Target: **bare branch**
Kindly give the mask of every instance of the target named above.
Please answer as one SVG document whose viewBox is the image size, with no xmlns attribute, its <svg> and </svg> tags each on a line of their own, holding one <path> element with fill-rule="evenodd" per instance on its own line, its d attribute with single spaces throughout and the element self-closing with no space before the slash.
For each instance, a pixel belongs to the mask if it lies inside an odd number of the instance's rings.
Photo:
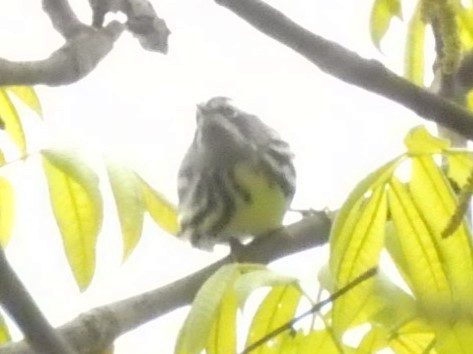
<svg viewBox="0 0 473 354">
<path fill-rule="evenodd" d="M 7 261 L 3 248 L 0 247 L 0 302 L 5 310 L 10 314 L 20 328 L 30 344 L 38 353 L 49 354 L 73 354 L 74 352 L 63 338 L 62 334 L 56 332 L 43 315 L 28 292 L 27 291 L 16 274 Z"/>
<path fill-rule="evenodd" d="M 219 4 L 227 8 L 262 32 L 294 50 L 316 65 L 322 70 L 344 81 L 388 98 L 399 103 L 412 110 L 425 119 L 432 120 L 453 130 L 469 139 L 473 139 L 473 114 L 462 107 L 413 84 L 391 72 L 376 60 L 367 60 L 339 45 L 314 34 L 295 23 L 279 11 L 259 0 L 214 0 Z"/>
<path fill-rule="evenodd" d="M 111 12 L 123 12 L 127 17 L 127 28 L 140 42 L 141 46 L 146 50 L 167 53 L 168 47 L 168 39 L 170 32 L 165 22 L 157 14 L 152 4 L 147 0 L 88 0 L 93 11 L 93 26 L 98 28 L 102 27 L 106 13 Z"/>
<path fill-rule="evenodd" d="M 197 291 L 208 277 L 223 265 L 233 261 L 232 256 L 227 257 L 197 272 L 158 289 L 108 305 L 94 309 L 58 329 L 59 333 L 69 340 L 79 353 L 96 353 L 108 348 L 117 337 L 149 321 L 165 314 L 177 308 L 191 303 Z M 259 238 L 244 248 L 241 260 L 247 262 L 266 263 L 284 256 L 327 243 L 331 225 L 331 222 L 323 212 L 319 212 L 265 237 Z M 7 344 L 0 348 L 0 354 L 34 354 L 25 342 Z"/>
<path fill-rule="evenodd" d="M 75 34 L 86 26 L 80 22 L 70 6 L 67 0 L 43 0 L 43 9 L 49 16 L 53 25 L 53 27 L 67 39 L 77 35 Z"/>
<path fill-rule="evenodd" d="M 33 85 L 37 84 L 58 85 L 70 84 L 82 78 L 91 72 L 102 59 L 112 50 L 114 42 L 116 41 L 124 29 L 124 25 L 114 21 L 104 28 L 100 29 L 87 28 L 72 38 L 62 47 L 55 52 L 47 59 L 33 62 L 12 62 L 5 59 L 0 59 L 0 85 Z"/>
</svg>

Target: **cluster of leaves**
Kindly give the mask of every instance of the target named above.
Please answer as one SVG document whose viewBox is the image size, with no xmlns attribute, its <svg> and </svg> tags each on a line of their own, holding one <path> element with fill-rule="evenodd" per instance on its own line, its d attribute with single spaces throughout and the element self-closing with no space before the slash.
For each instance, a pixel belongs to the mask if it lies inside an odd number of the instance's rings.
<svg viewBox="0 0 473 354">
<path fill-rule="evenodd" d="M 378 265 L 382 250 L 387 251 L 410 290 L 408 293 L 381 273 L 356 287 L 335 301 L 327 314 L 319 314 L 326 327 L 322 329 L 312 327 L 285 332 L 255 349 L 252 353 L 275 352 L 312 353 L 315 348 L 322 353 L 371 353 L 388 346 L 394 353 L 438 353 L 467 352 L 472 345 L 473 317 L 471 302 L 473 295 L 473 253 L 472 236 L 462 216 L 451 234 L 445 235 L 445 229 L 457 212 L 458 199 L 454 189 L 466 187 L 473 169 L 473 152 L 450 148 L 448 141 L 431 136 L 423 127 L 413 128 L 405 140 L 407 151 L 370 174 L 355 188 L 339 212 L 331 232 L 329 268 L 321 275 L 322 285 L 332 293 L 350 283 L 361 274 Z M 236 352 L 236 314 L 251 291 L 258 287 L 269 286 L 271 290 L 260 304 L 251 324 L 246 341 L 247 346 L 293 318 L 301 300 L 307 298 L 294 279 L 279 276 L 262 267 L 235 266 L 222 269 L 201 289 L 181 333 L 177 346 L 177 353 L 198 353 L 205 347 L 208 353 Z M 348 330 L 362 324 L 368 324 L 370 328 L 356 348 L 344 343 L 343 336 Z M 440 156 L 445 160 L 446 172 L 438 165 Z M 403 170 L 409 171 L 409 176 L 400 176 Z"/>
<path fill-rule="evenodd" d="M 61 235 L 66 256 L 75 279 L 80 289 L 85 290 L 90 283 L 94 273 L 96 257 L 95 247 L 102 223 L 103 209 L 102 193 L 99 185 L 100 177 L 78 151 L 67 149 L 51 149 L 45 148 L 39 152 L 49 192 L 51 206 Z M 144 215 L 147 211 L 154 221 L 168 233 L 175 235 L 178 231 L 176 208 L 131 169 L 104 158 L 105 167 L 115 201 L 122 232 L 124 260 L 133 251 L 141 235 Z M 25 86 L 9 86 L 0 88 L 0 115 L 5 131 L 17 147 L 22 158 L 35 155 L 27 152 L 27 143 L 21 119 L 10 96 L 13 95 L 41 116 L 41 106 L 33 88 Z M 15 198 L 13 185 L 6 177 L 0 176 L 0 244 L 5 247 L 10 238 L 14 221 Z M 0 317 L 0 342 L 8 340 L 10 335 L 3 321 Z M 0 150 L 0 165 L 8 164 Z"/>
<path fill-rule="evenodd" d="M 465 1 L 457 0 L 418 0 L 408 24 L 405 48 L 405 69 L 404 76 L 420 86 L 424 86 L 425 50 L 426 26 L 433 25 L 437 28 L 443 47 L 437 58 L 444 73 L 452 73 L 457 69 L 463 55 L 473 47 L 473 14 L 471 10 L 472 1 L 468 7 Z M 391 22 L 395 17 L 402 19 L 402 11 L 401 0 L 375 0 L 372 9 L 370 23 L 370 32 L 373 43 L 379 48 L 381 41 L 387 33 Z"/>
<path fill-rule="evenodd" d="M 103 206 L 99 175 L 81 155 L 79 151 L 68 149 L 51 149 L 45 148 L 39 152 L 49 192 L 51 207 L 62 238 L 65 253 L 76 282 L 81 290 L 85 290 L 90 283 L 94 274 L 96 257 L 95 248 L 102 222 Z M 173 235 L 177 234 L 178 226 L 176 208 L 146 182 L 134 170 L 104 158 L 107 175 L 113 194 L 122 232 L 123 252 L 123 260 L 131 253 L 140 239 L 145 211 L 149 213 L 153 220 L 163 229 Z M 17 147 L 22 158 L 37 155 L 28 152 L 26 138 L 21 119 L 10 95 L 14 96 L 40 116 L 42 115 L 40 102 L 33 88 L 26 86 L 10 86 L 0 88 L 0 116 L 4 130 Z M 11 236 L 14 220 L 15 199 L 13 184 L 5 177 L 0 175 L 0 244 L 5 248 Z M 0 316 L 0 343 L 10 340 L 9 331 L 4 321 Z M 0 165 L 8 164 L 3 155 L 0 149 Z"/>
</svg>

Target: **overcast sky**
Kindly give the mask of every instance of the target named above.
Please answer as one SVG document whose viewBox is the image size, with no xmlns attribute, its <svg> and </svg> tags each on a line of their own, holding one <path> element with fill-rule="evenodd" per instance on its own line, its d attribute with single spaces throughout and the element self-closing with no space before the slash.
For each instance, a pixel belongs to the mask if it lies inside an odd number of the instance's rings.
<svg viewBox="0 0 473 354">
<path fill-rule="evenodd" d="M 153 2 L 160 17 L 164 18 L 172 32 L 168 55 L 145 52 L 129 34 L 123 35 L 107 58 L 86 78 L 70 86 L 54 88 L 37 87 L 44 109 L 44 123 L 27 113 L 31 150 L 53 141 L 72 142 L 86 148 L 89 153 L 112 152 L 137 169 L 158 190 L 174 201 L 176 197 L 176 174 L 180 161 L 192 138 L 194 128 L 195 104 L 217 95 L 228 96 L 275 128 L 291 145 L 296 155 L 298 187 L 293 208 L 338 208 L 357 181 L 382 163 L 403 151 L 402 140 L 408 129 L 422 122 L 400 106 L 324 74 L 300 56 L 258 32 L 233 14 L 209 0 L 161 0 Z M 38 161 L 33 158 L 24 166 L 18 165 L 18 217 L 8 255 L 40 306 L 55 325 L 68 321 L 87 309 L 154 288 L 180 277 L 216 259 L 218 255 L 191 249 L 188 245 L 162 233 L 150 220 L 146 221 L 142 241 L 126 263 L 120 264 L 119 230 L 112 205 L 109 201 L 98 248 L 98 268 L 91 286 L 83 295 L 79 293 L 66 266 L 57 229 L 52 218 Z M 372 0 L 355 1 L 337 0 L 274 0 L 268 2 L 314 32 L 336 41 L 368 58 L 378 58 L 397 71 L 401 70 L 404 27 L 399 22 L 380 53 L 369 42 L 368 15 Z M 30 60 L 44 58 L 63 42 L 52 29 L 37 0 L 2 1 L 0 17 L 0 58 Z M 185 310 L 180 310 L 132 333 L 117 341 L 116 353 L 167 353 L 172 351 L 176 333 L 175 323 L 182 321 Z M 280 262 L 274 266 L 279 270 L 300 276 L 300 265 Z M 85 21 L 91 17 L 85 0 L 74 0 L 73 4 Z M 310 269 L 322 252 L 312 252 L 302 260 Z M 111 195 L 105 186 L 104 194 Z M 308 275 L 313 277 L 317 268 Z"/>
</svg>

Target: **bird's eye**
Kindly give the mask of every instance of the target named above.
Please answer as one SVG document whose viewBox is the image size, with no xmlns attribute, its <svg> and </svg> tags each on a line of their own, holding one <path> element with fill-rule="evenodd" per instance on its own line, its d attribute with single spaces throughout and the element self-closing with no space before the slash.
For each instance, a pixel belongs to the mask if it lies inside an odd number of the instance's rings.
<svg viewBox="0 0 473 354">
<path fill-rule="evenodd" d="M 222 114 L 228 118 L 232 118 L 236 116 L 237 116 L 237 112 L 233 107 L 229 106 L 224 106 L 219 109 L 219 110 Z"/>
</svg>

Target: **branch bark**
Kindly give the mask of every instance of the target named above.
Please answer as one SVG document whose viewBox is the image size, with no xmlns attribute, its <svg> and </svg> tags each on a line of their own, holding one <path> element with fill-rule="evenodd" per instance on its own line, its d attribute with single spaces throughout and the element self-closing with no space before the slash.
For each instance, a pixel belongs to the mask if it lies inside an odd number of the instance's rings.
<svg viewBox="0 0 473 354">
<path fill-rule="evenodd" d="M 208 277 L 223 265 L 234 261 L 230 255 L 186 277 L 160 288 L 114 303 L 94 309 L 78 317 L 69 323 L 58 328 L 58 333 L 68 340 L 78 353 L 95 353 L 100 352 L 109 347 L 117 337 L 145 323 L 182 306 L 190 304 L 198 290 Z M 325 244 L 328 240 L 331 225 L 330 221 L 324 212 L 318 212 L 313 215 L 264 237 L 258 238 L 244 248 L 240 255 L 240 262 L 266 263 L 287 255 Z M 33 354 L 27 343 L 23 341 L 15 343 L 9 343 L 0 348 L 0 354 Z"/>
<path fill-rule="evenodd" d="M 70 84 L 79 80 L 89 74 L 112 49 L 115 42 L 126 28 L 137 38 L 144 49 L 167 53 L 168 39 L 170 32 L 164 21 L 158 17 L 151 4 L 145 0 L 127 0 L 136 5 L 128 11 L 128 24 L 123 24 L 113 20 L 104 28 L 97 28 L 81 23 L 66 0 L 43 0 L 43 9 L 50 18 L 54 28 L 66 39 L 66 43 L 44 60 L 34 61 L 15 62 L 0 58 L 0 85 L 29 85 L 44 84 L 52 86 Z"/>
<path fill-rule="evenodd" d="M 436 122 L 457 132 L 468 139 L 473 140 L 473 114 L 464 108 L 415 85 L 391 72 L 378 61 L 365 59 L 336 43 L 332 42 L 314 34 L 295 23 L 279 11 L 259 0 L 215 0 L 215 2 L 225 7 L 265 34 L 292 49 L 319 67 L 323 71 L 344 81 L 380 95 L 397 102 L 412 110 L 422 117 Z"/>
<path fill-rule="evenodd" d="M 75 353 L 64 339 L 61 334 L 56 332 L 45 318 L 24 286 L 16 274 L 7 261 L 3 248 L 0 246 L 0 302 L 5 310 L 10 314 L 24 334 L 31 346 L 40 353 L 47 354 L 71 354 Z"/>
</svg>

